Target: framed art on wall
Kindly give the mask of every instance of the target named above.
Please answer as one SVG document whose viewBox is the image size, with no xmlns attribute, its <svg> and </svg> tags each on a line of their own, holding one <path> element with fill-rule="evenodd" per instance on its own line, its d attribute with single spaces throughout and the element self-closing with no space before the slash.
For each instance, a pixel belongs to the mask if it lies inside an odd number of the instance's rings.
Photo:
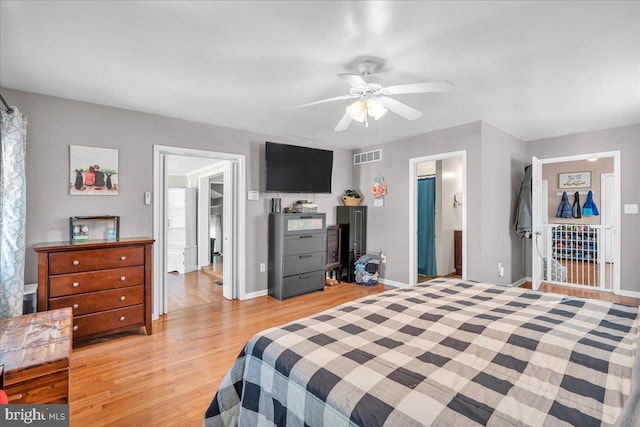
<svg viewBox="0 0 640 427">
<path fill-rule="evenodd" d="M 559 184 L 558 188 L 562 189 L 581 188 L 591 188 L 591 172 L 587 171 L 582 172 L 560 173 L 559 176 Z"/>
<path fill-rule="evenodd" d="M 118 149 L 104 148 L 70 145 L 69 151 L 70 161 L 70 172 L 69 195 L 118 195 L 119 190 L 118 171 Z"/>
</svg>

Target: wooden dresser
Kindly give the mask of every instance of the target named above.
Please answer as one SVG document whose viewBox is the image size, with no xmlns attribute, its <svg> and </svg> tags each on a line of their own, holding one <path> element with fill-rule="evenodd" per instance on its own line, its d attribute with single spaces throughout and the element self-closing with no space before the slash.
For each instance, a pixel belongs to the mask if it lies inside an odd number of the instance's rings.
<svg viewBox="0 0 640 427">
<path fill-rule="evenodd" d="M 462 230 L 454 230 L 454 261 L 455 275 L 462 276 Z"/>
<path fill-rule="evenodd" d="M 38 311 L 43 311 L 67 307 L 71 307 L 73 311 L 73 341 L 80 341 L 144 326 L 148 335 L 152 333 L 151 313 L 152 307 L 151 289 L 152 263 L 152 239 L 144 238 L 122 238 L 115 242 L 101 241 L 91 241 L 80 243 L 63 242 L 38 244 L 34 248 L 38 255 Z"/>
<path fill-rule="evenodd" d="M 14 317 L 0 320 L 0 364 L 4 365 L 4 388 L 8 396 L 10 404 L 39 404 L 68 403 L 69 375 L 69 359 L 71 351 L 72 315 L 70 308 L 62 309 Z"/>
</svg>

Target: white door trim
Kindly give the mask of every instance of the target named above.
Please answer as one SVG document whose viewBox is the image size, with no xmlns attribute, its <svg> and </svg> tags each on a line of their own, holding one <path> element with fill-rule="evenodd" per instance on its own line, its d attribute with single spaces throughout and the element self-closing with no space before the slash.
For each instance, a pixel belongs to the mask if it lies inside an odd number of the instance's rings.
<svg viewBox="0 0 640 427">
<path fill-rule="evenodd" d="M 466 150 L 438 154 L 414 158 L 409 159 L 409 278 L 408 282 L 410 286 L 416 284 L 417 280 L 417 164 L 429 161 L 443 160 L 458 157 L 462 157 L 462 170 L 463 204 L 462 209 L 463 213 L 462 220 L 462 275 L 463 279 L 467 279 L 467 202 L 467 154 Z"/>
<path fill-rule="evenodd" d="M 613 224 L 614 222 L 613 245 L 614 266 L 613 273 L 613 293 L 617 295 L 621 294 L 620 282 L 621 262 L 621 241 L 620 237 L 622 233 L 621 226 L 621 214 L 620 210 L 621 192 L 621 151 L 610 151 L 606 152 L 590 153 L 544 159 L 539 159 L 540 165 L 589 159 L 590 158 L 599 158 L 612 157 L 614 161 L 614 188 L 613 193 L 614 201 Z M 542 262 L 536 260 L 537 253 L 532 249 L 532 268 L 535 274 L 536 268 L 536 262 Z M 536 231 L 536 227 L 540 225 L 539 219 L 535 218 L 535 208 L 533 208 L 534 214 L 533 230 Z M 533 176 L 534 182 L 533 184 L 535 192 L 536 180 Z M 536 279 L 534 273 L 534 288 Z"/>
<path fill-rule="evenodd" d="M 165 246 L 164 226 L 165 222 L 164 204 L 165 170 L 162 163 L 164 155 L 171 154 L 208 158 L 220 160 L 232 160 L 237 166 L 237 191 L 240 196 L 235 197 L 236 202 L 232 220 L 236 225 L 232 238 L 235 242 L 235 250 L 231 260 L 235 274 L 233 282 L 223 284 L 232 287 L 232 293 L 243 299 L 246 287 L 245 278 L 245 230 L 246 226 L 245 217 L 246 202 L 243 196 L 245 189 L 245 181 L 246 177 L 245 168 L 246 162 L 245 155 L 169 146 L 153 145 L 153 237 L 155 241 L 155 255 L 153 259 L 153 320 L 158 319 L 161 314 L 167 313 L 166 294 L 164 275 Z"/>
</svg>

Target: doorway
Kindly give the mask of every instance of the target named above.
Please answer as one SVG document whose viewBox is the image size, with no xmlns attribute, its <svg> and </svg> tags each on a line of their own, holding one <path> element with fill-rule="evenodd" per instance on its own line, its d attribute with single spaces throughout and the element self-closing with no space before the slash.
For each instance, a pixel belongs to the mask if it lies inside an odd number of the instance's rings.
<svg viewBox="0 0 640 427">
<path fill-rule="evenodd" d="M 620 294 L 620 214 L 619 210 L 620 190 L 620 151 L 615 152 L 596 153 L 547 159 L 532 158 L 532 189 L 532 220 L 534 235 L 532 255 L 532 288 L 538 290 L 542 282 L 584 289 L 595 289 Z"/>
<path fill-rule="evenodd" d="M 181 156 L 191 159 L 191 163 L 198 162 L 218 163 L 217 165 L 195 171 L 191 176 L 191 186 L 199 186 L 203 176 L 219 173 L 221 168 L 225 183 L 223 196 L 227 202 L 225 206 L 225 226 L 220 237 L 220 244 L 226 257 L 222 267 L 224 280 L 221 286 L 223 295 L 225 299 L 244 298 L 245 290 L 245 274 L 244 270 L 245 248 L 245 200 L 238 195 L 244 193 L 245 183 L 245 156 L 241 155 L 183 148 L 178 147 L 154 146 L 154 192 L 153 209 L 154 225 L 153 229 L 156 254 L 153 258 L 153 283 L 154 291 L 153 314 L 154 320 L 169 311 L 169 290 L 166 278 L 168 249 L 167 222 L 168 215 L 167 210 L 169 181 L 168 176 L 168 164 L 170 156 Z M 209 247 L 209 239 L 203 244 L 198 236 L 197 264 L 201 266 L 201 252 Z M 197 225 L 202 231 L 202 224 Z M 208 222 L 208 214 L 204 215 Z M 209 194 L 204 191 L 199 194 Z M 210 254 L 206 252 L 207 260 Z M 200 202 L 200 209 L 204 205 Z"/>
<path fill-rule="evenodd" d="M 466 207 L 464 203 L 466 192 L 466 150 L 410 159 L 410 217 L 409 284 L 413 285 L 434 277 L 454 275 L 460 277 L 466 277 Z M 455 241 L 461 239 L 460 243 Z"/>
</svg>

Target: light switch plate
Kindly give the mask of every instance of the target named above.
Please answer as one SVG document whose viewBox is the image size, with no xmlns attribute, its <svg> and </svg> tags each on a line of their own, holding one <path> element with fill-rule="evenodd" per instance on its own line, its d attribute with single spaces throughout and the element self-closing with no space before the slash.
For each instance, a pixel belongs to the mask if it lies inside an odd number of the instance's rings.
<svg viewBox="0 0 640 427">
<path fill-rule="evenodd" d="M 248 191 L 248 196 L 247 194 L 248 200 L 259 200 L 259 192 L 257 191 Z"/>
<path fill-rule="evenodd" d="M 638 214 L 638 204 L 625 204 L 624 207 L 624 213 L 627 214 Z"/>
<path fill-rule="evenodd" d="M 151 192 L 145 192 L 144 195 L 144 204 L 147 205 L 151 204 Z"/>
</svg>

